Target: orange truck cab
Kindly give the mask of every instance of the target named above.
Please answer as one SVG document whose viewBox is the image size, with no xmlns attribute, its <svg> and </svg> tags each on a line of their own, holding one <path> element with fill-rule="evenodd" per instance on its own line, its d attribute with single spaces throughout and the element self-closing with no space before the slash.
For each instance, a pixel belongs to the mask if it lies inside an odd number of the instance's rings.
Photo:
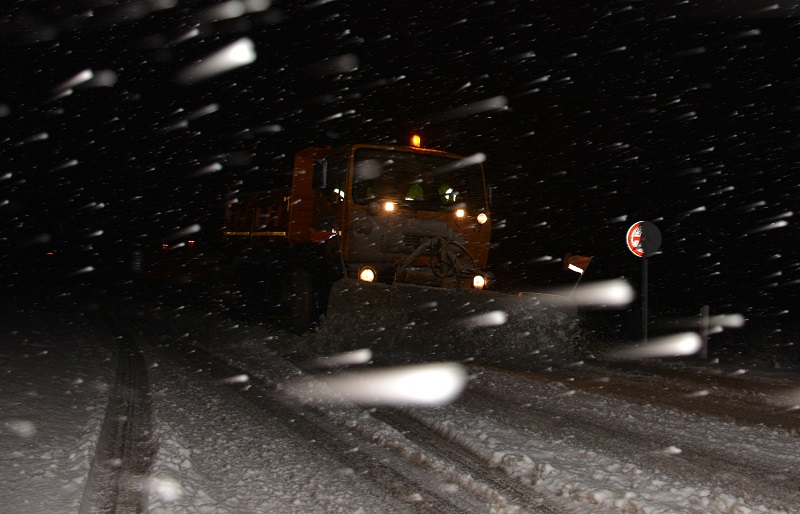
<svg viewBox="0 0 800 514">
<path fill-rule="evenodd" d="M 410 284 L 449 289 L 482 289 L 488 286 L 492 277 L 486 270 L 491 232 L 486 184 L 481 156 L 466 157 L 418 146 L 398 146 L 354 144 L 335 148 L 309 147 L 295 154 L 292 188 L 241 195 L 227 205 L 225 235 L 247 247 L 238 263 L 238 277 L 245 303 L 288 304 L 293 318 L 300 314 L 302 324 L 310 321 L 324 308 L 325 296 L 332 282 L 342 278 L 387 284 Z"/>
</svg>

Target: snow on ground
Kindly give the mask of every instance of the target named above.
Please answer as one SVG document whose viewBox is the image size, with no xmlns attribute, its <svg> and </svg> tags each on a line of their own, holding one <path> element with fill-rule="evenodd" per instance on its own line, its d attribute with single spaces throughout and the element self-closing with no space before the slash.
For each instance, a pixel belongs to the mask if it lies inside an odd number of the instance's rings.
<svg viewBox="0 0 800 514">
<path fill-rule="evenodd" d="M 370 512 L 409 510 L 370 481 L 366 480 L 306 439 L 305 434 L 293 431 L 289 425 L 263 413 L 243 398 L 229 393 L 216 381 L 196 369 L 176 366 L 153 355 L 150 379 L 154 394 L 155 431 L 160 441 L 160 450 L 151 474 L 149 503 L 151 512 L 356 512 L 360 509 Z M 240 387 L 248 387 L 245 380 Z"/>
<path fill-rule="evenodd" d="M 493 392 L 513 409 L 528 409 L 533 407 L 565 415 L 580 412 L 588 423 L 598 419 L 600 424 L 618 424 L 619 433 L 652 434 L 652 468 L 637 463 L 637 455 L 627 459 L 624 450 L 618 456 L 615 448 L 604 448 L 598 439 L 599 449 L 587 447 L 586 442 L 550 436 L 491 414 L 492 410 L 477 411 L 472 403 L 456 402 L 452 405 L 434 409 L 409 409 L 408 413 L 431 428 L 457 441 L 482 458 L 488 466 L 499 467 L 523 482 L 531 483 L 557 497 L 573 499 L 575 511 L 597 512 L 605 508 L 610 512 L 687 512 L 710 513 L 791 512 L 780 507 L 770 508 L 748 498 L 737 495 L 716 484 L 713 463 L 706 471 L 707 482 L 699 482 L 692 476 L 682 479 L 679 473 L 659 471 L 658 464 L 670 467 L 669 459 L 679 459 L 685 450 L 736 454 L 738 448 L 758 449 L 755 459 L 769 459 L 778 474 L 783 470 L 795 469 L 800 463 L 796 437 L 788 433 L 760 427 L 743 427 L 716 419 L 650 406 L 642 406 L 603 396 L 576 391 L 561 383 L 523 385 L 508 375 L 482 371 L 474 376 L 471 387 Z M 260 341 L 246 339 L 228 349 L 228 355 L 249 369 L 257 369 L 265 350 Z M 741 457 L 741 466 L 746 467 L 753 454 Z"/>
<path fill-rule="evenodd" d="M 368 406 L 341 405 L 291 406 L 286 389 L 305 373 L 268 349 L 295 336 L 204 314 L 171 309 L 141 323 L 139 342 L 147 358 L 158 454 L 146 484 L 151 512 L 411 512 L 420 495 L 411 488 L 406 498 L 387 491 L 358 466 L 366 441 L 441 479 L 443 490 L 464 489 L 483 501 L 483 511 L 514 511 L 514 507 L 484 484 L 481 477 L 470 476 L 415 445 L 400 432 L 372 416 Z M 523 383 L 510 375 L 470 366 L 471 381 L 465 394 L 452 404 L 434 408 L 409 408 L 403 412 L 466 448 L 488 467 L 495 467 L 563 503 L 569 512 L 700 513 L 791 512 L 727 488 L 725 481 L 714 478 L 714 462 L 703 464 L 704 455 L 743 453 L 742 467 L 755 459 L 763 460 L 778 476 L 800 466 L 795 436 L 785 431 L 733 423 L 576 390 L 563 383 Z M 71 512 L 79 507 L 115 367 L 116 337 L 92 314 L 4 308 L 0 313 L 3 342 L 0 396 L 3 436 L 0 442 L 3 486 L 0 501 L 7 512 Z M 246 376 L 213 377 L 205 366 L 170 356 L 177 341 L 195 343 L 246 372 Z M 302 427 L 303 408 L 326 420 L 342 438 L 333 448 Z M 558 432 L 560 423 L 575 423 L 573 434 Z M 552 429 L 535 423 L 538 417 L 552 420 Z M 629 433 L 652 441 L 624 441 Z M 253 388 L 253 398 L 239 393 Z"/>
<path fill-rule="evenodd" d="M 553 436 L 526 424 L 526 416 L 520 414 L 513 422 L 490 409 L 478 414 L 472 405 L 467 407 L 459 403 L 433 410 L 411 412 L 412 416 L 470 448 L 490 465 L 499 466 L 509 474 L 560 497 L 567 497 L 616 512 L 686 512 L 709 513 L 789 512 L 782 509 L 772 510 L 750 499 L 736 496 L 716 483 L 713 467 L 708 467 L 706 476 L 682 478 L 670 468 L 686 466 L 680 459 L 695 450 L 722 454 L 740 447 L 759 448 L 758 456 L 773 461 L 778 470 L 795 469 L 800 463 L 796 438 L 784 433 L 757 427 L 745 427 L 689 414 L 638 405 L 573 390 L 559 382 L 547 384 L 533 383 L 526 386 L 501 374 L 487 372 L 476 377 L 475 386 L 503 392 L 509 404 L 538 417 L 543 410 L 567 427 L 570 423 L 569 418 L 583 418 L 591 432 L 593 420 L 602 420 L 603 430 L 609 425 L 625 440 L 625 434 L 651 434 L 647 460 L 609 440 L 598 427 L 594 446 L 577 437 Z M 749 455 L 741 455 L 741 467 L 747 468 Z M 632 436 L 627 442 L 633 447 L 638 446 Z M 650 462 L 657 462 L 655 467 L 646 466 Z"/>
<path fill-rule="evenodd" d="M 0 320 L 2 348 L 0 352 L 0 417 L 2 424 L 0 443 L 0 470 L 3 485 L 0 489 L 0 510 L 5 512 L 28 513 L 77 512 L 83 493 L 116 365 L 115 351 L 111 334 L 79 313 L 52 315 L 45 311 L 13 311 L 0 308 Z"/>
</svg>

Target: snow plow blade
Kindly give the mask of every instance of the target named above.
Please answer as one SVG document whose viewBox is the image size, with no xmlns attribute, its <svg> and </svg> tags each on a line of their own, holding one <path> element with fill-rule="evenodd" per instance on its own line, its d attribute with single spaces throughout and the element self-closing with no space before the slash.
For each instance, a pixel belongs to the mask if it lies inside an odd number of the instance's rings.
<svg viewBox="0 0 800 514">
<path fill-rule="evenodd" d="M 408 284 L 374 284 L 351 279 L 341 279 L 332 285 L 326 314 L 315 336 L 318 350 L 343 351 L 369 346 L 378 354 L 386 350 L 405 350 L 422 351 L 448 357 L 503 356 L 526 354 L 561 356 L 573 354 L 580 344 L 580 333 L 576 306 L 565 296 L 529 293 L 517 295 L 491 291 L 468 289 L 457 290 Z"/>
</svg>

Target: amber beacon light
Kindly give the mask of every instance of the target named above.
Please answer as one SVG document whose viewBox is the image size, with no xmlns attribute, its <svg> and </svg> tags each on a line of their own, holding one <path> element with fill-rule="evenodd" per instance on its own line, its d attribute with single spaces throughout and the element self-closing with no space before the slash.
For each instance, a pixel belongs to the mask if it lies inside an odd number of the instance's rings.
<svg viewBox="0 0 800 514">
<path fill-rule="evenodd" d="M 414 147 L 420 148 L 421 146 L 421 138 L 419 135 L 415 134 L 411 136 L 411 145 Z"/>
</svg>

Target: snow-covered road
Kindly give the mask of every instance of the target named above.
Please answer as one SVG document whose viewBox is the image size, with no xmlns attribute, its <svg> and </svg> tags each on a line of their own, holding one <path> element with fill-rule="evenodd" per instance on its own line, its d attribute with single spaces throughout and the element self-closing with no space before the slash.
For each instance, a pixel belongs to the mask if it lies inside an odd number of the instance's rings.
<svg viewBox="0 0 800 514">
<path fill-rule="evenodd" d="M 258 324 L 232 320 L 207 312 L 161 304 L 103 305 L 63 299 L 34 307 L 5 307 L 0 314 L 4 337 L 0 391 L 2 409 L 3 509 L 12 512 L 93 511 L 97 500 L 83 495 L 117 368 L 116 356 L 122 341 L 140 348 L 146 364 L 157 453 L 149 471 L 139 479 L 148 512 L 720 512 L 796 512 L 800 507 L 800 429 L 800 376 L 791 370 L 764 370 L 739 363 L 675 362 L 615 363 L 590 360 L 557 366 L 523 362 L 513 370 L 471 362 L 460 364 L 468 377 L 464 390 L 453 402 L 436 406 L 357 405 L 322 393 L 334 377 L 359 375 L 376 367 L 370 364 L 324 369 L 281 359 L 271 348 L 291 346 L 293 336 Z M 375 387 L 370 376 L 362 386 Z"/>
</svg>

